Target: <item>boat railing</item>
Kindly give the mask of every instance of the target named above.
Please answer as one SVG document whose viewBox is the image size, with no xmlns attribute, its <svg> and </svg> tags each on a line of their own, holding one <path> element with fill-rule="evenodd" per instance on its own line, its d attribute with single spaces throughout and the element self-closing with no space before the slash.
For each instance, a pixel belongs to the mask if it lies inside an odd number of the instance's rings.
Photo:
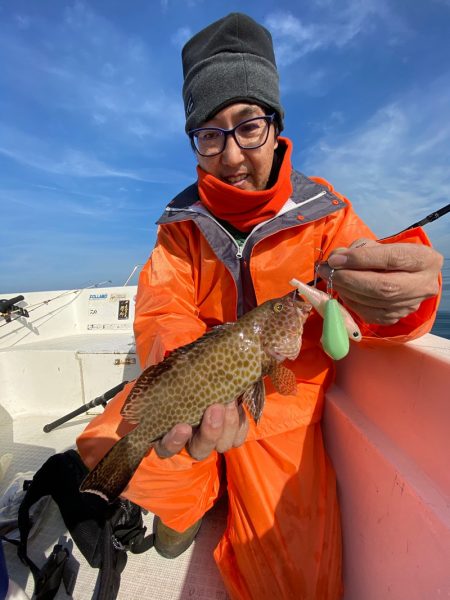
<svg viewBox="0 0 450 600">
<path fill-rule="evenodd" d="M 124 286 L 127 286 L 135 274 L 138 269 L 144 265 L 142 264 L 136 264 L 133 268 L 129 276 L 126 281 L 125 280 Z"/>
</svg>

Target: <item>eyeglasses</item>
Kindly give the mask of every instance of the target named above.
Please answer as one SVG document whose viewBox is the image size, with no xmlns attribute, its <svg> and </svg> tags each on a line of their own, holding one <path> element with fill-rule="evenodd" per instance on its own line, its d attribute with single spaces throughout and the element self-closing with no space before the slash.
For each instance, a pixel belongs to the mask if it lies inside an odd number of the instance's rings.
<svg viewBox="0 0 450 600">
<path fill-rule="evenodd" d="M 225 148 L 228 136 L 232 135 L 238 146 L 242 149 L 255 149 L 264 145 L 268 138 L 269 129 L 275 118 L 275 112 L 274 114 L 249 119 L 241 122 L 232 129 L 225 129 L 214 127 L 199 128 L 188 131 L 188 134 L 195 149 L 201 156 L 210 157 L 217 155 L 223 152 Z"/>
</svg>

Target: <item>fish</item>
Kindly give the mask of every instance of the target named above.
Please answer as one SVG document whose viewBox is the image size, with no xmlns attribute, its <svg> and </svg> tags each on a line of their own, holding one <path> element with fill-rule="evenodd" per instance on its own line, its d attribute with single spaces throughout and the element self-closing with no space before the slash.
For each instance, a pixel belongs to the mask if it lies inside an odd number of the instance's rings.
<svg viewBox="0 0 450 600">
<path fill-rule="evenodd" d="M 283 395 L 296 394 L 297 386 L 294 372 L 282 364 L 285 359 L 296 360 L 301 350 L 303 327 L 312 307 L 291 293 L 283 297 L 266 301 L 235 321 L 216 326 L 195 341 L 174 350 L 161 362 L 145 369 L 137 379 L 121 410 L 122 417 L 136 427 L 119 440 L 88 474 L 81 484 L 80 491 L 95 494 L 111 503 L 123 492 L 139 465 L 156 441 L 160 439 L 177 423 L 199 424 L 206 408 L 215 403 L 227 404 L 236 401 L 245 405 L 256 423 L 260 421 L 265 401 L 264 377 L 269 375 L 276 390 Z"/>
<path fill-rule="evenodd" d="M 326 293 L 302 282 L 296 279 L 293 279 L 288 283 L 297 289 L 298 293 L 302 296 L 312 305 L 322 318 L 324 317 L 326 303 L 330 300 L 330 296 Z M 342 304 L 338 303 L 339 310 L 342 316 L 349 339 L 357 342 L 361 341 L 362 337 L 361 331 L 351 315 Z"/>
</svg>

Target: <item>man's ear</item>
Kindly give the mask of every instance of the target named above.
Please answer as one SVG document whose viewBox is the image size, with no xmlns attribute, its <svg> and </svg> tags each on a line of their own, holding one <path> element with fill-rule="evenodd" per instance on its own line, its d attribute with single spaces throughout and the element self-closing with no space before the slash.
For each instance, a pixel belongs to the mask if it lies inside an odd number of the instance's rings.
<svg viewBox="0 0 450 600">
<path fill-rule="evenodd" d="M 275 122 L 274 127 L 274 149 L 278 148 L 279 142 L 278 143 L 279 131 L 278 126 Z"/>
</svg>

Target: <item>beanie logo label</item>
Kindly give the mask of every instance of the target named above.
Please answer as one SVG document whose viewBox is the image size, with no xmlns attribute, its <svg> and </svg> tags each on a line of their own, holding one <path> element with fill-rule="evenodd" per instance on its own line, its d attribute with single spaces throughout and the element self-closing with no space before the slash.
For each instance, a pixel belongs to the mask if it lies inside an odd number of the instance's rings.
<svg viewBox="0 0 450 600">
<path fill-rule="evenodd" d="M 193 110 L 194 108 L 194 103 L 193 99 L 192 94 L 191 94 L 188 99 L 186 105 L 186 115 L 189 116 Z"/>
</svg>

